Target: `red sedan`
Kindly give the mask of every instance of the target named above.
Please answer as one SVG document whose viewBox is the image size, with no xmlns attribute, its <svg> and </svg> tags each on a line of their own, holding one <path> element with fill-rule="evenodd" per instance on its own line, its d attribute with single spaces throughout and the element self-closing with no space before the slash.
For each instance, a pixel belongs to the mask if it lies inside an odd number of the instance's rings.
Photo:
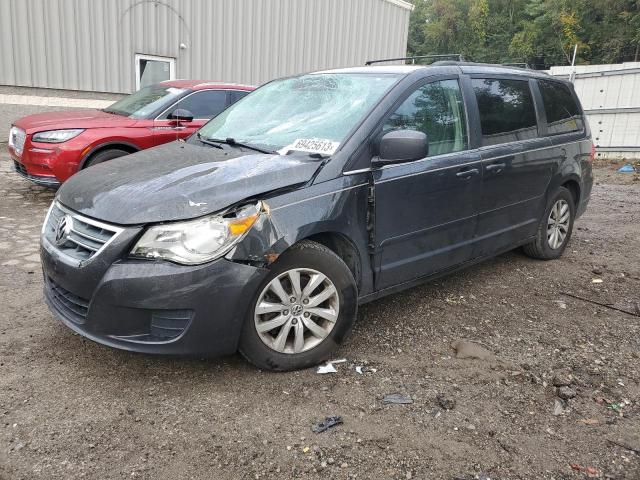
<svg viewBox="0 0 640 480">
<path fill-rule="evenodd" d="M 148 86 L 102 110 L 89 109 L 54 112 L 31 115 L 16 120 L 12 125 L 9 136 L 8 148 L 17 172 L 37 184 L 56 187 L 81 169 L 127 154 L 189 136 L 209 120 L 254 89 L 252 86 L 183 80 L 174 80 Z"/>
</svg>

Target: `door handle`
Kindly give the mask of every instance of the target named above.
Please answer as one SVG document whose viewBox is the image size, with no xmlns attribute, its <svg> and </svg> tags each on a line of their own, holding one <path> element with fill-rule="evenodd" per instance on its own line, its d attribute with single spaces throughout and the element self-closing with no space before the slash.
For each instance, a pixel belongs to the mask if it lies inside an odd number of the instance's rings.
<svg viewBox="0 0 640 480">
<path fill-rule="evenodd" d="M 457 173 L 455 175 L 459 178 L 466 179 L 479 174 L 479 170 L 477 169 L 467 169 L 469 170 L 464 170 Z"/>
<path fill-rule="evenodd" d="M 506 164 L 504 163 L 495 163 L 489 165 L 485 167 L 486 170 L 490 172 L 494 172 L 495 171 L 497 173 L 501 171 L 505 168 L 506 168 Z"/>
</svg>

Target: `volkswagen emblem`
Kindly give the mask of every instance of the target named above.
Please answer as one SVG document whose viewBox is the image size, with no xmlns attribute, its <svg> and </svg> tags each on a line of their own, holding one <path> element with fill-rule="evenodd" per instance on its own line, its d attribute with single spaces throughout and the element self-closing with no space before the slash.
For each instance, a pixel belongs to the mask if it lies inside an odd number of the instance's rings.
<svg viewBox="0 0 640 480">
<path fill-rule="evenodd" d="M 59 222 L 55 229 L 55 242 L 57 246 L 61 246 L 65 244 L 71 231 L 73 227 L 73 218 L 69 215 L 65 215 Z"/>
</svg>

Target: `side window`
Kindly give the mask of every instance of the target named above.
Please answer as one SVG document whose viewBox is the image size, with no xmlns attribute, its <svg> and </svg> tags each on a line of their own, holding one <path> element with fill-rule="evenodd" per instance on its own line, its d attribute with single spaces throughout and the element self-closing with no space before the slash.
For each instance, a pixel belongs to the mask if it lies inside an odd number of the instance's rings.
<svg viewBox="0 0 640 480">
<path fill-rule="evenodd" d="M 420 87 L 410 95 L 388 119 L 383 126 L 383 132 L 398 129 L 409 129 L 421 131 L 427 135 L 429 146 L 428 154 L 431 156 L 459 151 L 467 149 L 467 135 L 464 105 L 459 85 L 457 80 L 444 80 L 430 83 Z"/>
<path fill-rule="evenodd" d="M 223 90 L 204 90 L 192 94 L 179 101 L 174 107 L 164 114 L 162 118 L 167 118 L 168 114 L 177 109 L 185 109 L 193 113 L 194 119 L 211 119 L 223 111 L 226 107 L 226 100 L 227 92 Z"/>
<path fill-rule="evenodd" d="M 568 87 L 561 83 L 551 81 L 539 80 L 539 86 L 547 119 L 547 126 L 549 134 L 553 135 L 583 130 L 584 126 L 584 122 L 578 106 Z"/>
<path fill-rule="evenodd" d="M 538 137 L 536 115 L 533 100 L 528 81 L 524 80 L 492 79 L 473 79 L 472 83 L 475 93 L 479 109 L 482 135 L 482 145 L 495 145 Z"/>
<path fill-rule="evenodd" d="M 248 91 L 234 90 L 230 91 L 229 92 L 229 105 L 233 104 L 251 92 Z"/>
</svg>

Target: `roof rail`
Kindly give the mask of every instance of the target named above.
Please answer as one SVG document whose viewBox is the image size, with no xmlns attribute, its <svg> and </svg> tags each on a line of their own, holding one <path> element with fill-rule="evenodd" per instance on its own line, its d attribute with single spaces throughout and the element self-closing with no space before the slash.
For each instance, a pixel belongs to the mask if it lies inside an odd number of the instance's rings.
<svg viewBox="0 0 640 480">
<path fill-rule="evenodd" d="M 512 67 L 528 69 L 532 69 L 531 68 L 528 63 L 522 62 L 520 63 L 501 63 L 502 66 Z"/>
<path fill-rule="evenodd" d="M 458 61 L 463 62 L 464 58 L 462 54 L 431 54 L 429 55 L 395 58 L 372 60 L 366 61 L 364 64 L 368 66 L 377 63 L 389 62 L 394 61 L 403 61 L 412 60 L 411 64 L 415 64 L 416 60 L 428 58 L 454 58 Z"/>
</svg>

